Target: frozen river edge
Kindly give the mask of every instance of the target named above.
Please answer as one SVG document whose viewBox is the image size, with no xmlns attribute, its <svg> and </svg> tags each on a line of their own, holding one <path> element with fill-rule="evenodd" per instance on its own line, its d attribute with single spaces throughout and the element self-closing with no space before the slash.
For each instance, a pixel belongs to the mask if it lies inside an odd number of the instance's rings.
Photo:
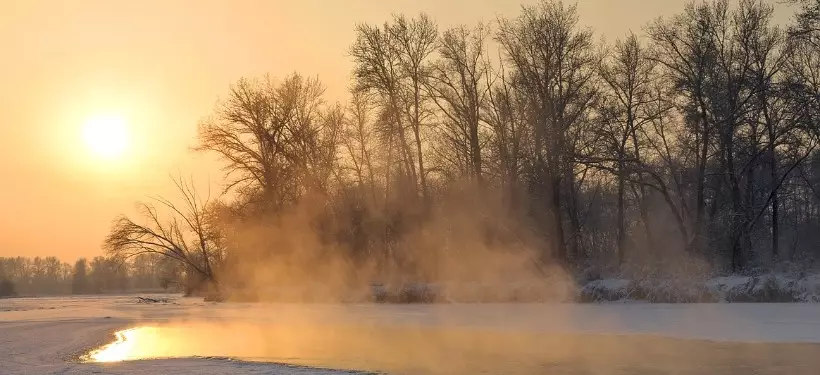
<svg viewBox="0 0 820 375">
<path fill-rule="evenodd" d="M 24 299 L 0 300 L 0 374 L 84 374 L 88 373 L 127 374 L 171 373 L 179 374 L 335 374 L 350 372 L 218 359 L 182 359 L 139 361 L 110 364 L 75 363 L 69 360 L 110 340 L 112 332 L 128 327 L 149 324 L 170 324 L 195 321 L 220 324 L 241 322 L 246 325 L 299 324 L 320 325 L 326 327 L 360 325 L 371 327 L 376 332 L 386 332 L 382 327 L 418 332 L 451 330 L 491 332 L 493 337 L 503 334 L 533 333 L 543 337 L 567 336 L 586 337 L 582 347 L 601 345 L 607 347 L 606 341 L 588 337 L 661 337 L 743 343 L 820 343 L 820 305 L 814 304 L 533 304 L 367 305 L 209 304 L 197 299 L 174 298 L 168 304 L 139 304 L 134 296 Z M 815 344 L 791 347 L 789 352 L 815 353 Z M 801 368 L 815 374 L 820 368 L 809 362 Z M 790 368 L 791 373 L 803 373 L 800 369 Z M 820 358 L 819 352 L 805 357 Z M 563 369 L 564 373 L 573 373 L 571 369 Z M 801 361 L 799 357 L 789 362 Z"/>
</svg>

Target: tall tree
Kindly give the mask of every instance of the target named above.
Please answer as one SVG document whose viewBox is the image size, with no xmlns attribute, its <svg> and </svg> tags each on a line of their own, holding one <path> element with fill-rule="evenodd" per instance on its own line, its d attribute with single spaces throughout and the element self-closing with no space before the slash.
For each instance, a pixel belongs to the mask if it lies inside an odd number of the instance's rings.
<svg viewBox="0 0 820 375">
<path fill-rule="evenodd" d="M 627 230 L 626 225 L 626 203 L 627 185 L 629 181 L 639 181 L 636 185 L 636 197 L 650 248 L 654 246 L 648 211 L 647 193 L 644 180 L 642 152 L 645 146 L 641 140 L 646 132 L 644 127 L 661 116 L 665 108 L 654 105 L 654 83 L 658 78 L 655 68 L 657 64 L 650 57 L 648 50 L 641 45 L 637 36 L 631 33 L 626 39 L 617 41 L 611 54 L 600 67 L 600 75 L 606 87 L 602 102 L 601 131 L 605 145 L 603 149 L 604 155 L 611 155 L 614 162 L 612 167 L 617 180 L 617 251 L 619 264 L 623 263 L 626 249 Z"/>
<path fill-rule="evenodd" d="M 525 168 L 532 155 L 531 144 L 531 133 L 529 125 L 532 112 L 531 105 L 521 90 L 514 86 L 518 79 L 509 76 L 502 66 L 493 76 L 488 84 L 488 96 L 484 112 L 484 119 L 491 129 L 489 159 L 493 171 L 498 177 L 506 195 L 510 198 L 517 196 L 516 191 L 522 181 Z"/>
<path fill-rule="evenodd" d="M 560 258 L 582 256 L 580 246 L 580 221 L 578 217 L 575 172 L 575 157 L 579 128 L 589 124 L 586 120 L 596 95 L 597 88 L 594 82 L 595 67 L 599 58 L 593 46 L 592 31 L 580 27 L 576 6 L 565 6 L 561 1 L 543 0 L 536 5 L 523 7 L 520 16 L 513 20 L 501 20 L 497 39 L 510 65 L 533 108 L 532 127 L 534 134 L 536 158 L 534 180 L 536 189 L 545 193 L 543 210 L 547 213 L 546 221 L 548 228 L 546 235 L 551 241 L 551 250 Z M 567 211 L 569 236 L 565 236 L 562 210 Z M 565 245 L 565 240 L 571 245 L 568 249 Z"/>
<path fill-rule="evenodd" d="M 76 261 L 73 269 L 72 278 L 72 284 L 71 286 L 72 294 L 85 294 L 90 292 L 88 277 L 88 270 L 87 259 L 81 258 Z"/>
<path fill-rule="evenodd" d="M 416 149 L 416 158 L 418 165 L 418 175 L 422 197 L 428 199 L 427 172 L 425 168 L 422 135 L 422 128 L 429 113 L 426 107 L 428 100 L 423 90 L 429 77 L 430 63 L 429 58 L 435 50 L 438 37 L 438 30 L 434 21 L 427 15 L 423 13 L 416 18 L 408 18 L 402 15 L 395 17 L 393 23 L 388 29 L 391 34 L 398 52 L 398 59 L 403 75 L 407 81 L 405 90 L 402 94 L 406 96 L 404 109 L 409 120 L 409 124 L 413 133 Z"/>
<path fill-rule="evenodd" d="M 380 110 L 379 130 L 387 150 L 385 177 L 389 187 L 395 163 L 398 168 L 398 175 L 405 176 L 417 188 L 418 180 L 414 159 L 406 132 L 406 122 L 404 118 L 405 96 L 405 78 L 396 35 L 392 30 L 391 24 L 387 23 L 381 27 L 361 24 L 356 27 L 356 40 L 350 48 L 350 53 L 354 61 L 354 92 L 360 94 L 371 94 Z M 394 157 L 400 162 L 394 163 Z"/>
<path fill-rule="evenodd" d="M 442 115 L 441 137 L 445 144 L 444 148 L 456 153 L 454 160 L 456 165 L 465 167 L 466 174 L 481 184 L 482 180 L 482 136 L 481 131 L 483 114 L 482 110 L 486 108 L 490 86 L 489 79 L 491 72 L 489 62 L 486 55 L 486 41 L 490 35 L 490 29 L 482 23 L 472 29 L 463 26 L 450 29 L 443 33 L 438 44 L 439 59 L 432 65 L 432 72 L 428 87 L 434 102 Z"/>
</svg>

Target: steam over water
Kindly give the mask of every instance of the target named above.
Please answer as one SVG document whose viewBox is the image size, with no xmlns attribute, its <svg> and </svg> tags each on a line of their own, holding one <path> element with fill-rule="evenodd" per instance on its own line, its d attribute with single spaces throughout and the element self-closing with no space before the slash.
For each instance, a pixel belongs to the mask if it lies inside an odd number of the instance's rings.
<svg viewBox="0 0 820 375">
<path fill-rule="evenodd" d="M 261 324 L 193 321 L 139 326 L 118 332 L 116 342 L 88 353 L 87 361 L 103 362 L 161 358 L 196 357 L 228 357 L 252 361 L 273 362 L 328 368 L 369 371 L 393 374 L 698 374 L 817 374 L 820 369 L 820 344 L 777 344 L 727 343 L 642 336 L 576 334 L 445 326 L 325 324 L 290 323 L 284 324 Z"/>
</svg>

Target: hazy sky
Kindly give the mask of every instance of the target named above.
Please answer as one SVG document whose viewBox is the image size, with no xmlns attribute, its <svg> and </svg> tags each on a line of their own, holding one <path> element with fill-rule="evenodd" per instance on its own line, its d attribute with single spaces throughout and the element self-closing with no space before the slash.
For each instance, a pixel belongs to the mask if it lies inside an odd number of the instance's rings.
<svg viewBox="0 0 820 375">
<path fill-rule="evenodd" d="M 328 99 L 343 99 L 349 83 L 350 60 L 346 54 L 356 22 L 383 23 L 394 13 L 414 14 L 425 10 L 443 27 L 516 15 L 522 2 L 515 0 L 297 0 L 242 1 L 164 0 L 0 0 L 0 209 L 0 255 L 57 255 L 68 261 L 79 256 L 100 255 L 99 246 L 113 218 L 120 213 L 131 213 L 136 201 L 155 194 L 173 196 L 168 174 L 192 175 L 202 184 L 220 181 L 220 171 L 211 158 L 192 153 L 198 120 L 212 112 L 215 102 L 237 78 L 268 73 L 278 77 L 294 71 L 319 76 L 328 87 Z M 600 36 L 613 40 L 631 30 L 638 32 L 651 19 L 680 11 L 684 0 L 579 0 L 582 22 L 594 28 Z M 130 150 L 119 160 L 102 160 L 90 154 L 80 138 L 82 126 L 89 118 L 110 113 L 120 114 L 130 125 L 133 137 Z M 788 11 L 779 5 L 778 21 L 788 21 Z"/>
</svg>

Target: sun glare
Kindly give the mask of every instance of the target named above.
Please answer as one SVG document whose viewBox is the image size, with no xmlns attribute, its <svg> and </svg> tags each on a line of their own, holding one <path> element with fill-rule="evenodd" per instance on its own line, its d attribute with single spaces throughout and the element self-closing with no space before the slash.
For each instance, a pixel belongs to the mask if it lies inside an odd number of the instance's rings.
<svg viewBox="0 0 820 375">
<path fill-rule="evenodd" d="M 114 333 L 116 338 L 114 342 L 105 346 L 98 350 L 92 352 L 87 356 L 91 360 L 99 362 L 117 362 L 127 360 L 132 353 L 131 352 L 134 346 L 134 336 L 137 329 L 129 329 Z"/>
<path fill-rule="evenodd" d="M 88 150 L 97 157 L 105 159 L 113 159 L 121 157 L 127 149 L 129 145 L 130 137 L 128 125 L 123 117 L 115 115 L 99 115 L 91 118 L 87 120 L 83 127 L 82 133 L 83 139 Z"/>
</svg>

